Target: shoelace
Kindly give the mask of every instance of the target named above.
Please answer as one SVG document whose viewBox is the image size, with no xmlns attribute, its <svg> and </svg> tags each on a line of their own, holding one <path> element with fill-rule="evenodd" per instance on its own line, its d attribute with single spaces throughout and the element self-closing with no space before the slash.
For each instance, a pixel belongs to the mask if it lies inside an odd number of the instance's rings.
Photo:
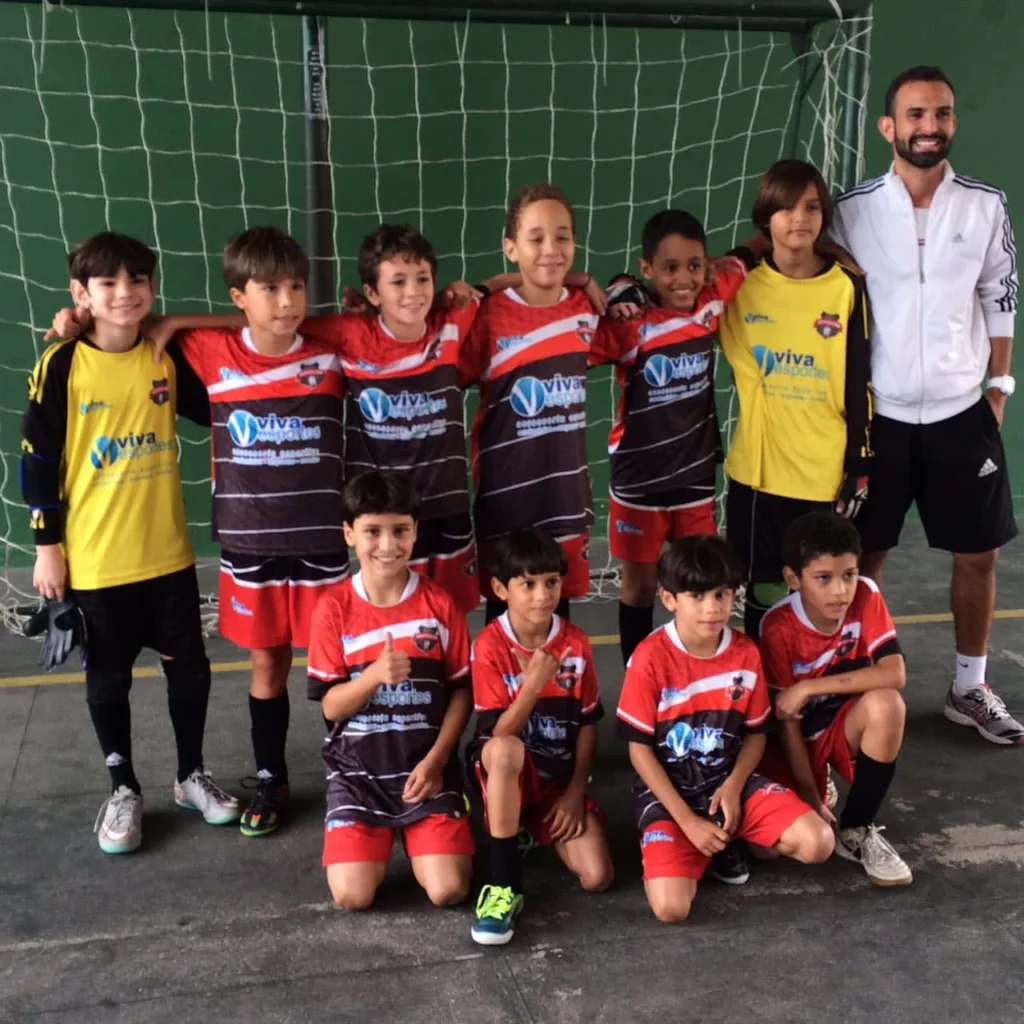
<svg viewBox="0 0 1024 1024">
<path fill-rule="evenodd" d="M 861 845 L 866 853 L 876 861 L 884 861 L 892 863 L 900 859 L 895 850 L 881 834 L 886 826 L 880 826 L 868 825 Z"/>
<path fill-rule="evenodd" d="M 266 777 L 256 776 L 247 776 L 240 779 L 240 784 L 243 789 L 256 792 L 249 807 L 249 816 L 261 815 L 265 809 L 276 803 L 272 800 L 271 792 L 279 786 L 273 776 L 267 775 Z"/>
<path fill-rule="evenodd" d="M 478 902 L 477 917 L 500 919 L 510 912 L 515 901 L 515 895 L 510 888 L 506 887 L 487 886 L 482 892 Z"/>
<path fill-rule="evenodd" d="M 101 806 L 94 825 L 94 833 L 98 832 L 109 807 L 114 809 L 114 817 L 110 827 L 114 830 L 122 829 L 131 822 L 133 799 L 136 794 L 114 793 Z"/>
<path fill-rule="evenodd" d="M 992 718 L 1004 720 L 1011 717 L 1007 709 L 1003 700 L 988 687 L 981 687 L 981 696 L 987 711 Z"/>
<path fill-rule="evenodd" d="M 204 771 L 196 771 L 193 775 L 200 787 L 207 796 L 218 802 L 224 802 L 231 799 L 228 793 L 219 787 L 213 779 L 211 773 Z"/>
</svg>

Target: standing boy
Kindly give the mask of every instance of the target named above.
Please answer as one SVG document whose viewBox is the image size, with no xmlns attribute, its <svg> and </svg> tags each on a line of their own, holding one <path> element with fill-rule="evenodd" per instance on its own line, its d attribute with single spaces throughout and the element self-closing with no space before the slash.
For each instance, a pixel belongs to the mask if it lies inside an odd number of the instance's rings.
<svg viewBox="0 0 1024 1024">
<path fill-rule="evenodd" d="M 92 327 L 72 339 L 56 342 L 46 350 L 29 379 L 29 404 L 23 419 L 22 487 L 37 551 L 33 583 L 45 599 L 62 600 L 68 592 L 84 617 L 87 637 L 84 654 L 87 706 L 110 773 L 112 790 L 95 825 L 101 850 L 108 853 L 127 853 L 141 845 L 143 799 L 132 761 L 130 694 L 133 664 L 144 646 L 160 653 L 179 760 L 173 795 L 179 806 L 199 810 L 212 825 L 238 819 L 238 800 L 221 790 L 203 768 L 202 746 L 210 685 L 210 668 L 203 643 L 194 555 L 189 540 L 177 458 L 176 416 L 179 412 L 201 424 L 209 424 L 209 409 L 202 385 L 168 357 L 154 363 L 154 346 L 139 330 L 153 303 L 154 252 L 133 238 L 105 231 L 88 239 L 70 255 L 71 291 L 77 308 L 89 313 Z"/>
</svg>

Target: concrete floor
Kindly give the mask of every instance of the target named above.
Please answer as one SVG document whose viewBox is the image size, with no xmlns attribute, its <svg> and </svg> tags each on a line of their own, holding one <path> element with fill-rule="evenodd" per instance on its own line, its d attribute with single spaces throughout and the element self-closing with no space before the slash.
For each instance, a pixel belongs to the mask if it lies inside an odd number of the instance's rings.
<svg viewBox="0 0 1024 1024">
<path fill-rule="evenodd" d="M 6 634 L 0 644 L 0 1020 L 74 1023 L 230 1022 L 469 1022 L 485 1024 L 693 1020 L 712 1022 L 1020 1022 L 1024 1013 L 1024 750 L 997 748 L 941 717 L 954 651 L 949 622 L 915 622 L 899 626 L 909 668 L 907 744 L 881 821 L 915 872 L 915 884 L 897 892 L 875 889 L 857 867 L 837 859 L 815 870 L 791 864 L 755 865 L 751 881 L 740 889 L 704 882 L 690 922 L 676 929 L 658 925 L 644 903 L 625 749 L 614 739 L 612 716 L 622 673 L 617 646 L 596 647 L 606 709 L 594 792 L 607 811 L 619 881 L 608 894 L 586 897 L 547 850 L 527 861 L 527 905 L 511 947 L 485 952 L 470 941 L 471 905 L 444 912 L 430 907 L 398 854 L 376 909 L 357 916 L 330 907 L 320 865 L 322 798 L 319 710 L 305 700 L 302 670 L 294 671 L 290 760 L 295 800 L 288 826 L 266 840 L 244 840 L 234 828 L 214 828 L 172 805 L 173 746 L 161 683 L 139 678 L 133 698 L 136 764 L 146 797 L 145 841 L 138 854 L 114 859 L 99 852 L 90 826 L 108 787 L 79 684 L 27 685 L 17 678 L 35 673 L 36 647 Z M 229 789 L 251 770 L 244 672 L 216 672 L 207 732 L 207 764 Z M 913 529 L 891 565 L 885 586 L 894 616 L 919 616 L 945 612 L 948 565 L 945 556 L 927 553 L 918 530 Z M 991 681 L 1015 712 L 1024 712 L 1024 611 L 997 620 L 992 642 Z M 999 608 L 1024 610 L 1024 560 L 1011 547 L 1001 566 Z M 576 617 L 594 637 L 615 633 L 615 605 L 581 607 Z M 209 645 L 213 662 L 238 661 L 238 651 L 217 639 Z"/>
</svg>

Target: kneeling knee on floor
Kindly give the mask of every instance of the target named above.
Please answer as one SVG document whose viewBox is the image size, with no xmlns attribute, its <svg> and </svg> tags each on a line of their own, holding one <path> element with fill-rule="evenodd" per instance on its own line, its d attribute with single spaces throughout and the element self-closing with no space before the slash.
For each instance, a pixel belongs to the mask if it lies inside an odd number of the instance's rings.
<svg viewBox="0 0 1024 1024">
<path fill-rule="evenodd" d="M 376 889 L 349 886 L 338 884 L 331 884 L 331 890 L 332 898 L 338 907 L 346 910 L 357 911 L 369 909 L 374 902 Z"/>
<path fill-rule="evenodd" d="M 653 912 L 658 920 L 667 924 L 676 924 L 686 922 L 692 905 L 689 901 L 675 900 L 658 900 L 651 903 Z"/>
<path fill-rule="evenodd" d="M 439 907 L 449 907 L 460 903 L 468 896 L 469 888 L 469 880 L 464 881 L 458 879 L 453 879 L 433 884 L 426 888 L 427 895 L 433 905 Z"/>
</svg>

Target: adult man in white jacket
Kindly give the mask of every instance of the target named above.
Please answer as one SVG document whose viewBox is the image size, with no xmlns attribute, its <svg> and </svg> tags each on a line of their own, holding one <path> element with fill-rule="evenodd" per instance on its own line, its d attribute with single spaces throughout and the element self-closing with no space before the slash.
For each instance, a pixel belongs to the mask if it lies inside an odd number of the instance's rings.
<svg viewBox="0 0 1024 1024">
<path fill-rule="evenodd" d="M 953 553 L 951 601 L 956 637 L 956 673 L 945 703 L 946 718 L 977 729 L 985 739 L 1002 744 L 1024 744 L 1024 730 L 986 683 L 987 650 L 995 603 L 997 550 L 1017 534 L 1001 432 L 1005 403 L 1014 390 L 1011 351 L 1018 287 L 1015 247 L 1005 195 L 994 186 L 954 173 L 946 159 L 955 130 L 954 89 L 938 67 L 915 67 L 897 77 L 887 92 L 885 114 L 878 120 L 879 131 L 893 147 L 894 161 L 888 174 L 857 186 L 836 203 L 831 236 L 864 268 L 872 311 L 872 372 L 876 400 L 871 442 L 874 453 L 868 501 L 858 520 L 865 551 L 861 572 L 880 582 L 885 553 L 897 544 L 907 510 L 916 501 L 929 545 Z"/>
</svg>

